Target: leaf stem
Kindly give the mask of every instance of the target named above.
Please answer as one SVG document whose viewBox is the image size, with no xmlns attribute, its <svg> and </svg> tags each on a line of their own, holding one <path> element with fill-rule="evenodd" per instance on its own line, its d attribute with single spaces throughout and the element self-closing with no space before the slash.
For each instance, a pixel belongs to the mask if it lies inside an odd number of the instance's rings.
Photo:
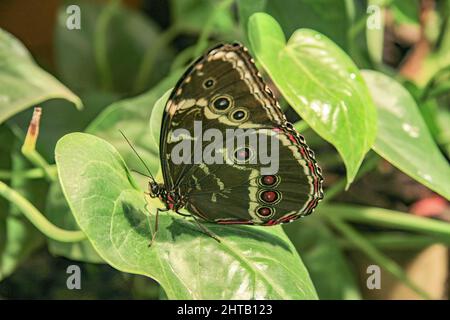
<svg viewBox="0 0 450 320">
<path fill-rule="evenodd" d="M 170 68 L 171 72 L 183 68 L 185 68 L 186 65 L 191 59 L 193 55 L 194 57 L 195 45 L 192 46 L 188 47 L 182 51 L 177 54 L 172 63 Z"/>
<path fill-rule="evenodd" d="M 413 282 L 396 262 L 386 256 L 376 248 L 369 242 L 358 232 L 339 218 L 337 216 L 327 215 L 327 219 L 332 225 L 336 229 L 356 247 L 364 253 L 371 259 L 397 278 L 424 299 L 430 299 L 429 294 L 422 289 Z"/>
<path fill-rule="evenodd" d="M 355 21 L 352 25 L 348 30 L 348 34 L 349 40 L 355 41 L 356 36 L 361 32 L 365 30 L 366 25 L 367 17 L 366 15 L 362 15 L 361 19 L 360 17 L 356 22 Z"/>
<path fill-rule="evenodd" d="M 421 235 L 416 235 L 408 233 L 396 233 L 387 232 L 383 233 L 379 233 L 372 235 L 365 234 L 366 239 L 372 245 L 379 249 L 394 250 L 415 250 L 420 249 L 433 244 L 440 243 L 442 242 L 440 240 L 433 237 Z M 345 239 L 339 239 L 339 245 L 344 249 L 352 249 L 356 248 L 353 243 Z"/>
<path fill-rule="evenodd" d="M 62 242 L 77 242 L 85 239 L 86 237 L 82 231 L 72 231 L 64 230 L 54 225 L 49 221 L 48 221 L 44 215 L 25 198 L 17 192 L 9 187 L 0 180 L 0 195 L 17 206 L 20 210 L 35 227 L 48 237 L 54 240 Z"/>
<path fill-rule="evenodd" d="M 12 179 L 13 176 L 16 176 L 27 179 L 37 179 L 41 178 L 46 177 L 46 174 L 42 168 L 35 168 L 16 172 L 12 172 L 7 170 L 0 170 L 0 180 L 8 180 Z M 51 171 L 52 171 L 52 175 L 57 173 L 56 167 L 55 165 L 51 165 L 47 168 Z"/>
<path fill-rule="evenodd" d="M 48 164 L 44 158 L 35 150 L 30 150 L 26 148 L 22 148 L 22 152 L 25 157 L 36 166 L 42 169 L 45 174 L 46 177 L 51 181 L 56 181 L 57 179 L 57 172 L 52 166 Z"/>
</svg>

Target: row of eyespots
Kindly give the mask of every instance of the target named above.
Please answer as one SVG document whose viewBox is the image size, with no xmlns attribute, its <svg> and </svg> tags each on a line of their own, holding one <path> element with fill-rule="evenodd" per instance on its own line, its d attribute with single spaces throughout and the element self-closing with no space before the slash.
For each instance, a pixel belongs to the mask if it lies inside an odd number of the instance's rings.
<svg viewBox="0 0 450 320">
<path fill-rule="evenodd" d="M 279 176 L 273 175 L 265 175 L 259 178 L 259 184 L 262 188 L 257 194 L 258 199 L 263 205 L 258 207 L 256 210 L 256 214 L 263 219 L 267 219 L 271 217 L 275 214 L 275 208 L 272 206 L 276 204 L 281 200 L 281 193 L 278 191 L 273 189 L 279 184 L 280 180 Z"/>
<path fill-rule="evenodd" d="M 233 121 L 238 123 L 243 122 L 248 119 L 249 114 L 247 109 L 243 107 L 234 107 L 234 102 L 232 97 L 228 95 L 223 94 L 221 95 L 216 95 L 211 101 L 211 106 L 215 112 L 222 114 L 228 114 L 228 118 Z"/>
<path fill-rule="evenodd" d="M 228 95 L 223 94 L 221 95 L 217 95 L 212 99 L 211 104 L 212 108 L 219 113 L 228 113 L 230 109 L 234 107 L 234 102 L 232 97 Z M 245 121 L 248 117 L 248 113 L 247 109 L 242 107 L 233 108 L 233 112 L 229 116 L 230 120 L 234 120 L 236 122 L 241 122 Z M 215 84 L 215 80 L 212 78 L 208 78 L 203 82 L 203 86 L 206 90 L 212 88 Z"/>
</svg>

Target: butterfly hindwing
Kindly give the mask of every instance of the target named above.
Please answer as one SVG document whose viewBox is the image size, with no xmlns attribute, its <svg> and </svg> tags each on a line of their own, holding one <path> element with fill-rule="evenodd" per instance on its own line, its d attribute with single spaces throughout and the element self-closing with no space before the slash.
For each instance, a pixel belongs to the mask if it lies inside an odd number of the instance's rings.
<svg viewBox="0 0 450 320">
<path fill-rule="evenodd" d="M 302 216 L 310 214 L 322 196 L 320 168 L 315 164 L 313 153 L 295 132 L 285 128 L 275 128 L 271 129 L 259 129 L 263 132 L 271 132 L 275 138 L 279 140 L 279 168 L 275 175 L 264 175 L 261 171 L 261 165 L 253 164 L 226 166 L 209 165 L 202 164 L 191 176 L 186 178 L 189 186 L 198 188 L 188 191 L 189 202 L 186 207 L 192 212 L 210 221 L 223 224 L 255 224 L 268 225 L 289 222 Z"/>
</svg>

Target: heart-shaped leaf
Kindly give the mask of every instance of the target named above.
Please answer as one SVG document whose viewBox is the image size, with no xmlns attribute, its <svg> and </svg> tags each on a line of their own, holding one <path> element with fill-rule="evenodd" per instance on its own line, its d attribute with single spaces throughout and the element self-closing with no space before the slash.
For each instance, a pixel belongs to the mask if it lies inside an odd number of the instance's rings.
<svg viewBox="0 0 450 320">
<path fill-rule="evenodd" d="M 450 167 L 433 140 L 416 104 L 409 92 L 393 79 L 377 71 L 364 70 L 363 75 L 378 109 L 378 133 L 373 149 L 385 159 L 410 176 L 431 189 L 450 200 Z"/>
<path fill-rule="evenodd" d="M 357 68 L 345 52 L 325 36 L 315 31 L 307 29 L 296 30 L 287 43 L 282 30 L 276 21 L 271 16 L 264 13 L 256 13 L 249 19 L 249 36 L 251 45 L 258 59 L 289 103 L 312 128 L 321 136 L 335 146 L 342 158 L 347 169 L 347 185 L 353 180 L 366 153 L 372 147 L 376 134 L 376 111 L 367 88 Z"/>
<path fill-rule="evenodd" d="M 61 184 L 66 197 L 78 223 L 102 258 L 114 267 L 121 271 L 145 275 L 155 279 L 161 284 L 170 299 L 316 299 L 316 293 L 307 271 L 293 246 L 280 227 L 223 226 L 206 224 L 221 240 L 221 244 L 199 232 L 196 225 L 189 219 L 180 218 L 171 214 L 160 214 L 159 229 L 156 240 L 149 249 L 148 245 L 151 238 L 150 224 L 154 221 L 146 214 L 144 194 L 136 187 L 123 160 L 115 149 L 105 141 L 89 134 L 73 133 L 61 138 L 56 147 L 56 160 Z M 159 203 L 151 202 L 150 208 L 155 207 Z"/>
<path fill-rule="evenodd" d="M 0 123 L 17 113 L 31 106 L 49 99 L 60 98 L 68 100 L 74 103 L 77 108 L 82 108 L 81 100 L 51 75 L 38 67 L 35 63 L 25 47 L 13 36 L 0 28 Z"/>
<path fill-rule="evenodd" d="M 180 75 L 181 71 L 174 71 L 170 76 L 163 80 L 151 90 L 137 97 L 115 102 L 103 111 L 87 128 L 87 132 L 94 134 L 105 139 L 113 145 L 133 168 L 144 173 L 146 169 L 139 160 L 118 130 L 122 130 L 131 141 L 139 154 L 153 173 L 157 173 L 159 169 L 159 159 L 158 154 L 159 144 L 152 144 L 153 138 L 153 130 L 150 134 L 148 127 L 148 119 L 150 114 L 154 114 L 155 108 L 160 108 L 158 103 L 163 99 L 157 100 L 164 92 L 176 82 Z M 47 201 L 46 215 L 55 224 L 66 229 L 79 229 L 63 195 L 58 181 L 51 186 Z M 48 239 L 50 252 L 56 255 L 61 255 L 70 259 L 79 261 L 96 262 L 102 261 L 87 240 L 75 243 L 63 243 Z M 151 128 L 156 127 L 158 131 L 158 142 L 161 119 L 160 116 Z M 140 177 L 142 186 L 147 185 L 147 178 Z M 161 111 L 162 116 L 164 104 Z"/>
</svg>

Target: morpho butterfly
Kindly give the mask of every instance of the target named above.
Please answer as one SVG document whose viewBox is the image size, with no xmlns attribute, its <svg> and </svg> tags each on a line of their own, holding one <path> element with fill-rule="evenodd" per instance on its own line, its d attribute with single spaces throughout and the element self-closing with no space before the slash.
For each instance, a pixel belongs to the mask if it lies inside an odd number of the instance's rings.
<svg viewBox="0 0 450 320">
<path fill-rule="evenodd" d="M 158 211 L 172 210 L 182 215 L 179 210 L 185 207 L 204 232 L 218 240 L 198 220 L 225 225 L 239 224 L 268 226 L 290 222 L 311 213 L 323 197 L 321 171 L 316 162 L 313 151 L 307 146 L 304 139 L 286 119 L 276 99 L 263 80 L 246 48 L 239 43 L 218 45 L 196 60 L 187 70 L 173 89 L 165 107 L 160 136 L 160 155 L 164 184 L 158 184 L 150 174 L 149 190 L 148 195 L 159 198 L 167 207 Z M 177 129 L 182 129 L 193 135 L 195 121 L 201 121 L 203 129 L 214 128 L 224 133 L 229 129 L 252 129 L 261 134 L 274 136 L 278 139 L 277 172 L 272 174 L 263 174 L 262 164 L 254 161 L 249 161 L 254 151 L 248 144 L 226 153 L 235 156 L 240 156 L 241 161 L 216 163 L 185 161 L 181 164 L 174 161 L 172 154 L 177 143 L 180 143 L 171 137 Z M 203 141 L 187 160 L 202 152 L 210 142 Z M 157 217 L 153 240 L 157 229 Z"/>
</svg>

